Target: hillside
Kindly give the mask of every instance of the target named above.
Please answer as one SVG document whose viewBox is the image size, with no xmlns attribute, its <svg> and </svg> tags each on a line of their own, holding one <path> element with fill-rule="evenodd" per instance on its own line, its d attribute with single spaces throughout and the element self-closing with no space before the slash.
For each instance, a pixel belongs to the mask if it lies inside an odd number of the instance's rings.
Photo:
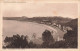
<svg viewBox="0 0 80 51">
<path fill-rule="evenodd" d="M 65 24 L 65 26 L 69 26 L 73 28 L 77 28 L 78 26 L 78 19 L 74 19 L 69 22 Z"/>
<path fill-rule="evenodd" d="M 54 16 L 52 17 L 35 17 L 31 18 L 25 17 L 3 17 L 3 20 L 12 20 L 25 21 L 36 22 L 40 23 L 45 21 L 43 20 L 49 21 L 51 23 L 55 23 L 53 22 L 61 24 L 66 23 L 72 20 L 71 18 L 65 18 L 58 16 Z"/>
</svg>

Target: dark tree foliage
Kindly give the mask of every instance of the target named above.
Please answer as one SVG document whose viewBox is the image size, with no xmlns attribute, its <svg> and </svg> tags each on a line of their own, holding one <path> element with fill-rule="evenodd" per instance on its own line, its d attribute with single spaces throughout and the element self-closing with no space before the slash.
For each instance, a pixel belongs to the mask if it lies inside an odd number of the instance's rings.
<svg viewBox="0 0 80 51">
<path fill-rule="evenodd" d="M 73 28 L 73 30 L 69 30 L 69 32 L 67 29 L 67 32 L 64 36 L 63 38 L 65 39 L 66 47 L 75 48 L 77 48 L 78 44 L 78 19 L 73 19 L 72 21 L 66 24 L 67 25 Z"/>
<path fill-rule="evenodd" d="M 36 44 L 35 44 L 31 41 L 29 44 L 29 48 L 36 48 Z"/>
<path fill-rule="evenodd" d="M 24 48 L 28 47 L 28 42 L 26 38 L 28 37 L 21 35 L 21 37 L 17 34 L 18 35 L 13 35 L 13 37 L 6 37 L 4 41 L 5 44 L 7 44 L 7 46 L 3 48 Z"/>
<path fill-rule="evenodd" d="M 54 41 L 53 36 L 52 36 L 50 31 L 49 30 L 45 30 L 42 35 L 42 38 L 44 42 L 43 41 L 42 47 L 46 48 L 50 46 L 50 45 L 54 43 Z"/>
<path fill-rule="evenodd" d="M 66 45 L 66 47 L 73 48 L 77 48 L 78 41 L 77 40 L 77 33 L 74 32 L 76 31 L 68 31 L 64 36 L 65 41 Z"/>
<path fill-rule="evenodd" d="M 55 48 L 66 48 L 65 44 L 66 46 L 65 41 L 56 41 L 55 44 L 54 43 L 52 47 Z"/>
</svg>

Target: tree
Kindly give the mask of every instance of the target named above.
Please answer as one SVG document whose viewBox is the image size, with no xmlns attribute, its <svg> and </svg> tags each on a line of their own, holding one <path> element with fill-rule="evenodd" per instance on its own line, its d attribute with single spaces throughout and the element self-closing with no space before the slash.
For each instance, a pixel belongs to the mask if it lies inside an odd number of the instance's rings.
<svg viewBox="0 0 80 51">
<path fill-rule="evenodd" d="M 68 30 L 66 34 L 65 34 L 63 38 L 65 39 L 66 47 L 73 48 L 77 48 L 77 35 L 76 31 L 73 31 L 69 30 L 69 32 Z"/>
<path fill-rule="evenodd" d="M 54 41 L 53 36 L 52 36 L 50 31 L 49 30 L 45 30 L 42 34 L 42 38 L 44 42 L 43 41 L 42 47 L 49 47 L 52 43 L 53 45 Z"/>
<path fill-rule="evenodd" d="M 11 37 L 6 37 L 4 41 L 5 44 L 8 44 L 4 47 L 7 48 L 24 48 L 28 47 L 28 43 L 27 38 L 26 36 L 21 35 L 21 38 L 20 35 L 16 34 L 18 35 L 14 35 Z"/>
</svg>

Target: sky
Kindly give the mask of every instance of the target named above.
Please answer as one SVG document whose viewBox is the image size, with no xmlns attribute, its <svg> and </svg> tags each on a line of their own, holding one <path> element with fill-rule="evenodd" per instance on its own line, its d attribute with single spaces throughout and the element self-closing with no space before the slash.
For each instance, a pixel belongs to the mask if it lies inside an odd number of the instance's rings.
<svg viewBox="0 0 80 51">
<path fill-rule="evenodd" d="M 77 3 L 5 3 L 3 6 L 3 16 L 6 17 L 20 17 L 25 16 L 29 17 L 42 16 L 46 17 L 47 16 L 59 16 L 73 18 L 77 18 L 78 16 L 78 7 Z"/>
</svg>

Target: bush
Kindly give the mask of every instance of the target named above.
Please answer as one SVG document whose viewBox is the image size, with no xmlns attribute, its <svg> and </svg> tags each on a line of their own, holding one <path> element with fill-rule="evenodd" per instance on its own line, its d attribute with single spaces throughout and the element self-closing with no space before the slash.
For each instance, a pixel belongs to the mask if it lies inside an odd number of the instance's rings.
<svg viewBox="0 0 80 51">
<path fill-rule="evenodd" d="M 53 45 L 54 41 L 53 36 L 52 36 L 50 31 L 49 30 L 45 30 L 42 35 L 42 38 L 44 42 L 43 41 L 42 47 L 47 48 L 45 47 L 49 47 L 52 43 Z"/>
<path fill-rule="evenodd" d="M 13 37 L 6 37 L 4 41 L 4 43 L 7 45 L 3 48 L 24 48 L 28 47 L 28 43 L 27 38 L 26 36 L 21 35 L 21 37 L 17 34 L 18 35 L 13 35 Z"/>
<path fill-rule="evenodd" d="M 76 31 L 67 31 L 67 33 L 65 34 L 63 38 L 65 39 L 66 47 L 73 48 L 77 48 L 78 41 L 77 40 L 77 35 Z"/>
</svg>

